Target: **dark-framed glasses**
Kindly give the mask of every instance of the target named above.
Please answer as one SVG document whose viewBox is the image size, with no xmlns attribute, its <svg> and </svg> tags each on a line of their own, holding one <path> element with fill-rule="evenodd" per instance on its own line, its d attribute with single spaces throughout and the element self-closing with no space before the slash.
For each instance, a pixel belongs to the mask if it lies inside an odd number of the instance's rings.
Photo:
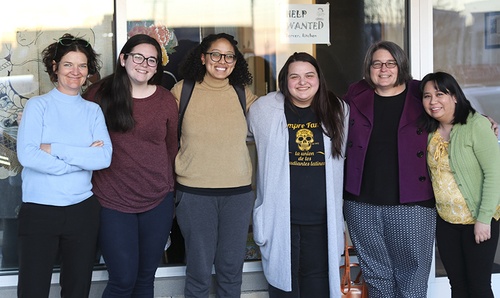
<svg viewBox="0 0 500 298">
<path fill-rule="evenodd" d="M 145 60 L 147 61 L 147 65 L 151 67 L 155 67 L 158 65 L 158 61 L 156 57 L 150 56 L 152 57 L 146 57 L 143 55 L 139 53 L 128 53 L 124 55 L 126 55 L 132 58 L 132 61 L 137 64 L 142 64 Z"/>
<path fill-rule="evenodd" d="M 217 52 L 207 52 L 204 54 L 210 55 L 210 59 L 214 62 L 219 62 L 222 58 L 223 56 L 225 62 L 230 64 L 235 62 L 236 60 L 236 55 L 234 54 L 224 54 Z"/>
<path fill-rule="evenodd" d="M 371 66 L 375 69 L 381 69 L 383 66 L 384 64 L 388 69 L 395 68 L 397 66 L 397 62 L 393 60 L 390 60 L 384 63 L 380 61 L 376 61 L 372 62 Z"/>
</svg>

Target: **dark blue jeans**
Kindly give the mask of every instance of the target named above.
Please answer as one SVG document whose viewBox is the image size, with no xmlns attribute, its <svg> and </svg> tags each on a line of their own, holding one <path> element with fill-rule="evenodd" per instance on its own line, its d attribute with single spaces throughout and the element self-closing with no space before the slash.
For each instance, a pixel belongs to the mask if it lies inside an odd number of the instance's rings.
<svg viewBox="0 0 500 298">
<path fill-rule="evenodd" d="M 291 242 L 292 248 L 291 265 L 292 271 L 292 292 L 286 292 L 269 285 L 269 297 L 274 298 L 303 298 L 305 297 L 326 298 L 330 297 L 329 291 L 328 254 L 327 223 L 316 225 L 298 225 L 292 224 L 291 231 Z"/>
<path fill-rule="evenodd" d="M 152 298 L 154 294 L 154 277 L 166 245 L 172 224 L 174 205 L 172 192 L 167 195 L 160 205 L 148 211 L 141 213 L 125 213 L 102 207 L 101 216 L 101 224 L 99 240 L 100 246 L 107 268 L 109 275 L 108 283 L 103 293 L 103 297 L 145 297 Z"/>
</svg>

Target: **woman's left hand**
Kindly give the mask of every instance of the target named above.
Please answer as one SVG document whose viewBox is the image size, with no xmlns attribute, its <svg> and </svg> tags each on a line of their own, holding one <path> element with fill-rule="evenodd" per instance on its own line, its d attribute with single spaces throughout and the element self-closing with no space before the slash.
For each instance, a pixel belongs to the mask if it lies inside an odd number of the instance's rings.
<svg viewBox="0 0 500 298">
<path fill-rule="evenodd" d="M 489 224 L 485 224 L 477 221 L 476 222 L 474 226 L 474 230 L 475 240 L 477 244 L 481 244 L 480 243 L 490 239 L 491 238 L 491 234 L 490 229 L 491 231 L 491 227 Z"/>
</svg>

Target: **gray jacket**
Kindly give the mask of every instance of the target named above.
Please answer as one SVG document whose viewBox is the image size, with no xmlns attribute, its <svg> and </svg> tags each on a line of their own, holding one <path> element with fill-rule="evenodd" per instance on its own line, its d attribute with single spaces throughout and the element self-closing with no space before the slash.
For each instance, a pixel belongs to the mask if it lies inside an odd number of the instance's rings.
<svg viewBox="0 0 500 298">
<path fill-rule="evenodd" d="M 289 136 L 284 108 L 284 95 L 279 92 L 273 92 L 258 99 L 251 107 L 247 115 L 249 130 L 254 138 L 256 146 L 258 163 L 256 180 L 257 190 L 253 216 L 253 232 L 255 242 L 260 246 L 264 273 L 268 282 L 273 286 L 285 291 L 291 291 L 291 274 L 290 193 L 289 148 Z M 344 162 L 343 158 L 332 158 L 330 137 L 324 135 L 327 206 L 328 250 L 330 286 L 330 297 L 340 297 L 340 285 L 339 268 L 343 251 L 343 241 L 344 221 L 342 211 L 342 203 Z M 344 127 L 344 134 L 347 138 L 348 120 L 348 108 L 346 104 L 346 113 Z"/>
</svg>

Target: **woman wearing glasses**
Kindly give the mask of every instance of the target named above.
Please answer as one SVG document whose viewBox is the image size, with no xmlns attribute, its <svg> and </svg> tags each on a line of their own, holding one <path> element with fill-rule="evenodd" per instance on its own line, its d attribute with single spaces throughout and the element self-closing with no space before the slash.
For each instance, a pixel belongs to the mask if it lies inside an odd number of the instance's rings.
<svg viewBox="0 0 500 298">
<path fill-rule="evenodd" d="M 244 111 L 233 86 L 250 84 L 252 80 L 246 61 L 237 47 L 237 43 L 231 35 L 221 33 L 207 36 L 189 55 L 181 68 L 184 79 L 173 87 L 172 92 L 177 99 L 181 98 L 183 84 L 188 80 L 195 82 L 191 98 L 185 112 L 182 122 L 179 153 L 176 158 L 175 166 L 177 177 L 176 205 L 176 216 L 185 241 L 187 262 L 185 292 L 185 297 L 208 297 L 213 264 L 215 267 L 217 297 L 241 297 L 242 270 L 249 224 L 254 198 L 251 186 L 252 166 L 246 142 L 247 126 Z M 249 89 L 245 88 L 246 109 L 256 98 Z"/>
<path fill-rule="evenodd" d="M 365 79 L 350 86 L 345 99 L 350 104 L 349 134 L 347 141 L 344 213 L 352 240 L 358 252 L 362 271 L 369 288 L 369 297 L 427 297 L 427 285 L 432 259 L 436 217 L 434 206 L 434 197 L 426 165 L 427 134 L 418 124 L 418 119 L 423 112 L 419 82 L 412 79 L 409 69 L 409 62 L 403 50 L 393 42 L 381 41 L 371 46 L 366 54 L 363 74 Z"/>
<path fill-rule="evenodd" d="M 42 51 L 42 60 L 50 79 L 57 87 L 43 95 L 31 98 L 26 104 L 18 132 L 17 151 L 19 160 L 23 167 L 22 178 L 23 202 L 19 215 L 19 268 L 18 297 L 48 297 L 50 288 L 53 265 L 59 255 L 61 262 L 60 281 L 62 297 L 87 297 L 90 289 L 92 271 L 96 255 L 96 248 L 98 233 L 100 204 L 93 194 L 91 181 L 92 171 L 108 167 L 111 161 L 112 147 L 102 111 L 97 104 L 86 101 L 80 95 L 81 88 L 89 76 L 97 73 L 99 66 L 97 55 L 87 41 L 66 34 L 57 41 L 51 44 Z"/>
<path fill-rule="evenodd" d="M 174 161 L 177 151 L 177 130 L 178 112 L 175 100 L 169 91 L 160 86 L 162 71 L 162 54 L 158 41 L 147 35 L 140 34 L 130 37 L 121 50 L 114 73 L 91 86 L 85 97 L 100 104 L 102 108 L 114 147 L 111 166 L 107 169 L 95 172 L 93 177 L 94 191 L 102 206 L 99 243 L 109 275 L 108 283 L 102 297 L 154 297 L 154 276 L 162 256 L 169 234 L 173 218 Z"/>
</svg>

